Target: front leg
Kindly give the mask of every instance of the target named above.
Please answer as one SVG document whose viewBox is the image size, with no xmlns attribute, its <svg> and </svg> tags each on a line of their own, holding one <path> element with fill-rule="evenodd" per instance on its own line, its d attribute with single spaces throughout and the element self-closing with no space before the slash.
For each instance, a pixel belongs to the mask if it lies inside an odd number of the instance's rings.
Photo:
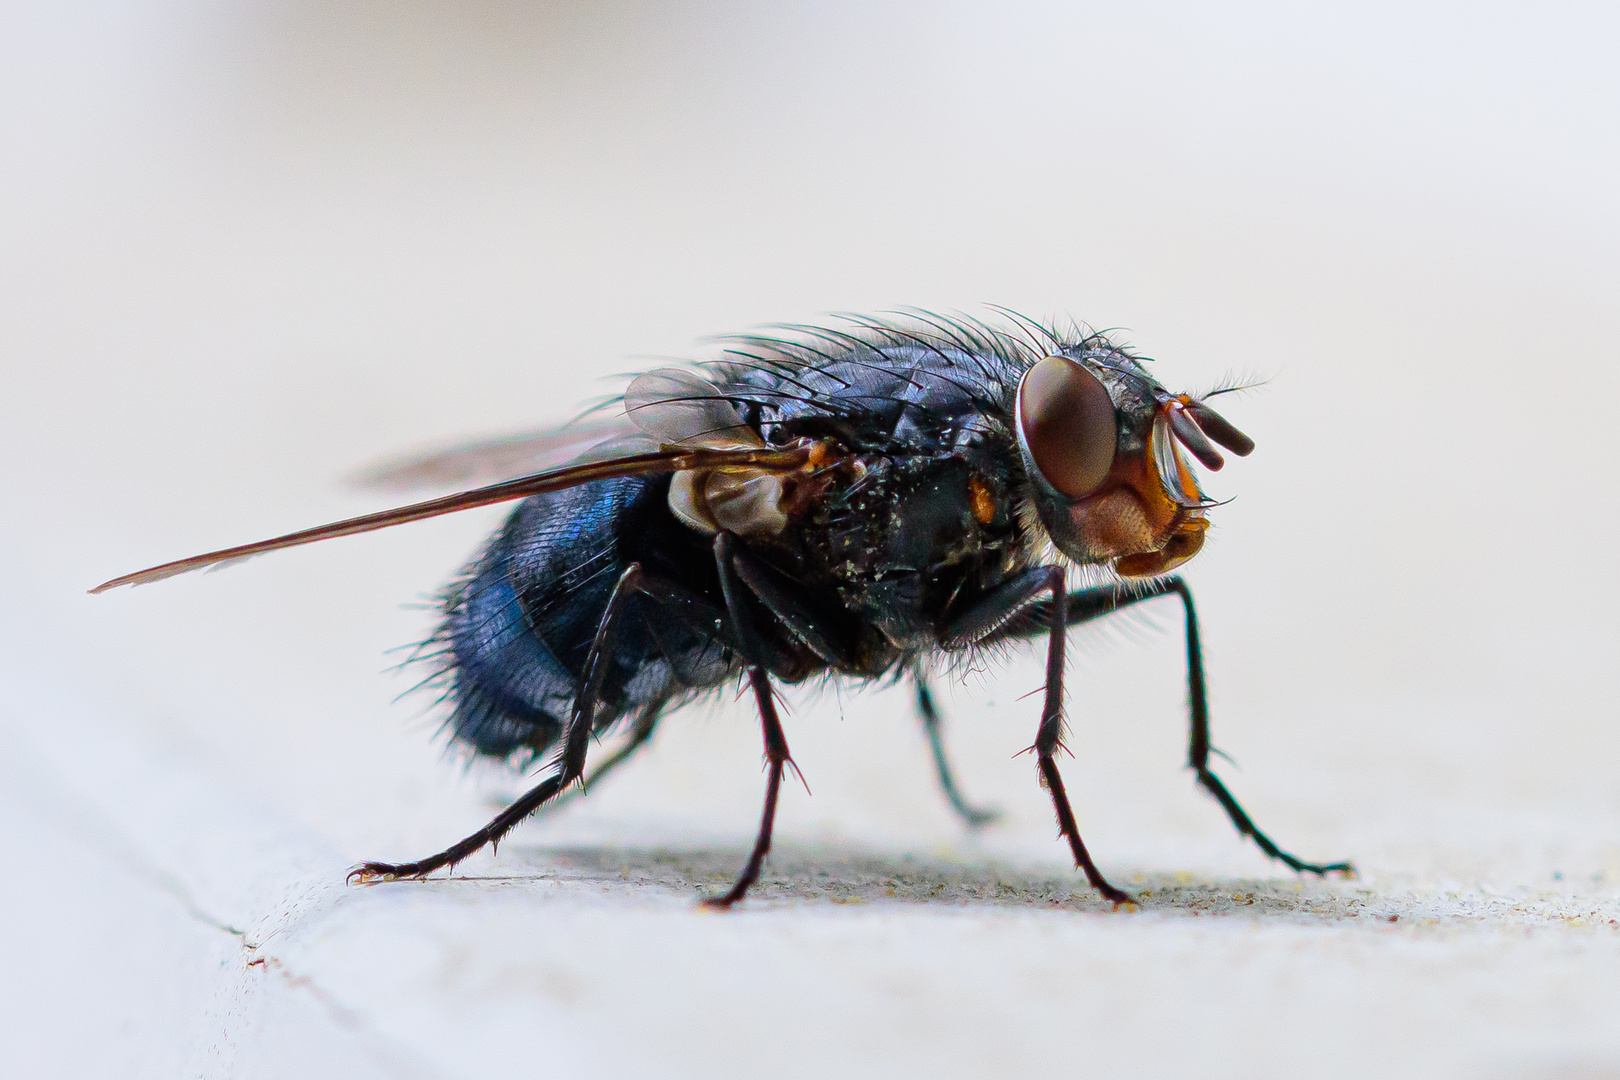
<svg viewBox="0 0 1620 1080">
<path fill-rule="evenodd" d="M 1251 838 L 1266 855 L 1283 863 L 1295 871 L 1320 875 L 1334 874 L 1355 875 L 1354 866 L 1350 862 L 1316 863 L 1304 861 L 1278 846 L 1260 829 L 1208 765 L 1212 750 L 1206 680 L 1202 658 L 1198 620 L 1190 589 L 1182 577 L 1172 576 L 1124 586 L 1102 586 L 1074 591 L 1067 596 L 1066 625 L 1073 626 L 1101 618 L 1142 602 L 1173 595 L 1181 601 L 1184 617 L 1189 705 L 1188 762 L 1200 784 L 1219 802 L 1241 835 Z M 1010 627 L 1004 620 L 989 640 L 1007 637 L 1030 637 L 1046 632 L 1044 625 L 1038 628 Z M 1035 614 L 1050 616 L 1041 606 Z"/>
<path fill-rule="evenodd" d="M 1118 589 L 1094 589 L 1077 592 L 1070 596 L 1069 625 L 1111 613 L 1131 604 L 1165 595 L 1176 595 L 1183 605 L 1190 714 L 1188 762 L 1199 782 L 1221 805 L 1241 835 L 1250 837 L 1266 855 L 1283 863 L 1293 870 L 1322 876 L 1332 873 L 1354 876 L 1354 866 L 1346 861 L 1322 864 L 1305 861 L 1282 849 L 1260 830 L 1217 775 L 1208 766 L 1212 748 L 1206 685 L 1197 615 L 1190 589 L 1180 576 L 1151 580 L 1145 589 L 1132 595 L 1122 595 Z"/>
<path fill-rule="evenodd" d="M 994 635 L 1022 611 L 1045 596 L 1046 633 L 1049 638 L 1044 706 L 1034 745 L 1041 780 L 1051 796 L 1061 833 L 1068 841 L 1077 867 L 1082 869 L 1091 885 L 1114 904 L 1129 902 L 1131 896 L 1111 885 L 1096 867 L 1080 835 L 1056 762 L 1056 751 L 1062 747 L 1063 723 L 1062 717 L 1065 632 L 1068 624 L 1065 576 L 1061 566 L 1030 569 L 990 591 L 965 610 L 955 615 L 938 636 L 945 647 L 962 647 Z"/>
</svg>

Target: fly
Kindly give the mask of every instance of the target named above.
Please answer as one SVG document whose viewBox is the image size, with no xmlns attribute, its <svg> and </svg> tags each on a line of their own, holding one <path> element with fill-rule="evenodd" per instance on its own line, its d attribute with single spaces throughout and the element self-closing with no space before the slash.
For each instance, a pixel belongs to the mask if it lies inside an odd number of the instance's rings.
<svg viewBox="0 0 1620 1080">
<path fill-rule="evenodd" d="M 1056 762 L 1063 738 L 1064 631 L 1158 597 L 1175 596 L 1183 607 L 1190 704 L 1189 765 L 1241 833 L 1296 872 L 1352 873 L 1349 863 L 1307 863 L 1274 845 L 1210 769 L 1209 719 L 1196 611 L 1187 583 L 1171 572 L 1201 550 L 1213 506 L 1183 450 L 1211 471 L 1255 445 L 1200 398 L 1166 391 L 1129 350 L 1100 333 L 1058 331 L 1009 313 L 1006 326 L 961 318 L 852 319 L 846 329 L 803 327 L 733 339 L 720 362 L 648 372 L 631 382 L 617 409 L 540 435 L 467 447 L 407 463 L 372 477 L 382 484 L 493 481 L 455 494 L 157 566 L 103 583 L 91 592 L 147 582 L 253 555 L 497 503 L 518 501 L 506 523 L 443 594 L 441 624 L 421 659 L 445 688 L 451 738 L 475 752 L 517 764 L 545 763 L 550 774 L 474 834 L 418 862 L 361 864 L 351 880 L 419 878 L 461 862 L 582 782 L 593 735 L 624 725 L 630 738 L 593 772 L 593 781 L 635 753 L 674 706 L 741 680 L 753 691 L 768 765 L 763 813 L 749 861 L 730 890 L 704 903 L 729 909 L 754 885 L 769 851 L 783 773 L 792 763 L 772 685 L 830 676 L 867 681 L 897 676 L 911 681 L 945 796 L 970 825 L 992 817 L 964 800 L 948 768 L 927 671 L 994 645 L 1045 639 L 1046 679 L 1032 753 L 1075 863 L 1096 890 L 1117 904 L 1130 898 L 1101 874 L 1081 838 Z M 1070 573 L 1093 582 L 1071 590 Z"/>
</svg>

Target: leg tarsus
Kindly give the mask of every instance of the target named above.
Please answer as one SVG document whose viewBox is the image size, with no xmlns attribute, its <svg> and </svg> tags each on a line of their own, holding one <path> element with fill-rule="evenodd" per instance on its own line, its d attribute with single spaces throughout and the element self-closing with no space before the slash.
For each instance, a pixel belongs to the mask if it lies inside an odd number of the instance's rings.
<svg viewBox="0 0 1620 1080">
<path fill-rule="evenodd" d="M 1354 866 L 1346 861 L 1323 864 L 1306 862 L 1281 849 L 1253 824 L 1252 820 L 1218 777 L 1206 768 L 1195 769 L 1198 781 L 1223 807 L 1241 835 L 1249 836 L 1267 856 L 1283 863 L 1296 872 L 1319 875 L 1340 874 L 1349 877 L 1355 876 Z"/>
<path fill-rule="evenodd" d="M 954 811 L 969 828 L 981 828 L 999 819 L 1000 813 L 997 809 L 976 807 L 967 801 L 957 784 L 946 754 L 939 715 L 926 679 L 919 673 L 915 676 L 918 710 L 930 748 L 941 790 Z"/>
<path fill-rule="evenodd" d="M 350 883 L 411 878 L 421 879 L 436 870 L 447 867 L 451 868 L 486 845 L 496 843 L 527 816 L 557 794 L 561 787 L 560 776 L 549 777 L 522 796 L 484 827 L 446 850 L 413 863 L 395 864 L 368 861 L 350 872 L 346 880 Z"/>
</svg>

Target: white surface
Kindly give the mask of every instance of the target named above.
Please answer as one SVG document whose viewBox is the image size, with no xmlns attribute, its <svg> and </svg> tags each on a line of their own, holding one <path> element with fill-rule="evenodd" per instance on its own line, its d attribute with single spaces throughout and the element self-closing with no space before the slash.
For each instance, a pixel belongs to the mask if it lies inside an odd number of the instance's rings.
<svg viewBox="0 0 1620 1080">
<path fill-rule="evenodd" d="M 0 794 L 13 868 L 0 917 L 0 1043 L 17 1075 L 883 1075 L 1609 1076 L 1620 1068 L 1620 726 L 1616 726 L 1611 403 L 1620 389 L 1615 24 L 1594 10 L 1149 8 L 1071 15 L 1064 9 L 611 7 L 537 18 L 512 7 L 312 5 L 122 9 L 9 7 L 0 26 L 0 481 L 3 485 Z M 754 721 L 731 701 L 677 715 L 633 769 L 464 867 L 468 880 L 345 888 L 352 862 L 424 854 L 478 826 L 521 779 L 446 762 L 406 674 L 377 677 L 386 651 L 425 634 L 431 613 L 398 605 L 434 591 L 499 518 L 493 511 L 289 553 L 224 572 L 93 599 L 81 590 L 113 572 L 378 506 L 337 479 L 381 453 L 560 418 L 650 355 L 691 355 L 700 336 L 843 309 L 991 302 L 1126 327 L 1170 383 L 1198 387 L 1236 370 L 1275 377 L 1229 412 L 1261 447 L 1210 484 L 1236 497 L 1191 572 L 1206 624 L 1217 742 L 1243 764 L 1223 772 L 1264 827 L 1303 855 L 1357 859 L 1358 882 L 1296 882 L 1240 842 L 1182 769 L 1182 674 L 1171 615 L 1077 637 L 1068 781 L 1086 837 L 1106 871 L 1144 894 L 1139 913 L 1106 911 L 1067 868 L 1027 758 L 1040 666 L 1028 656 L 950 693 L 950 739 L 969 793 L 1008 812 L 984 837 L 965 837 L 942 806 L 904 696 L 887 692 L 795 696 L 787 734 L 813 791 L 785 788 L 778 853 L 748 910 L 721 919 L 691 906 L 741 865 L 762 787 Z"/>
</svg>

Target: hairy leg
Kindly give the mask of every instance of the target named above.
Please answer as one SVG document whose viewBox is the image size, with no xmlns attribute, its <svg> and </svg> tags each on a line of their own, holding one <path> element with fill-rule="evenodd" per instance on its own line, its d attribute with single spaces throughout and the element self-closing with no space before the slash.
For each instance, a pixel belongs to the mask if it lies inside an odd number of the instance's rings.
<svg viewBox="0 0 1620 1080">
<path fill-rule="evenodd" d="M 720 580 L 739 653 L 749 666 L 748 676 L 760 715 L 767 771 L 767 785 L 763 811 L 753 850 L 741 875 L 727 893 L 704 901 L 705 906 L 726 911 L 743 898 L 757 880 L 770 849 L 782 775 L 792 761 L 778 715 L 770 682 L 771 674 L 778 666 L 793 671 L 804 663 L 803 654 L 796 656 L 790 644 L 765 633 L 752 606 L 762 598 L 747 574 L 739 571 L 739 563 L 747 563 L 738 539 L 724 531 L 716 536 L 713 548 Z"/>
<path fill-rule="evenodd" d="M 723 895 L 706 899 L 704 906 L 727 911 L 743 897 L 757 880 L 770 849 L 781 782 L 785 768 L 792 763 L 789 751 L 776 709 L 768 673 L 758 666 L 749 670 L 749 678 L 760 714 L 767 770 L 767 785 L 762 815 L 754 846 L 746 866 L 732 887 Z"/>
<path fill-rule="evenodd" d="M 1252 839 L 1264 853 L 1297 871 L 1322 875 L 1332 873 L 1355 874 L 1351 862 L 1316 863 L 1304 861 L 1279 847 L 1261 831 L 1208 765 L 1212 750 L 1207 692 L 1197 616 L 1190 589 L 1180 576 L 1153 579 L 1127 588 L 1108 586 L 1077 590 L 1066 597 L 1066 625 L 1073 626 L 1104 617 L 1140 603 L 1173 595 L 1181 601 L 1184 613 L 1189 703 L 1189 739 L 1188 762 L 1198 781 L 1223 807 L 1239 833 Z M 1017 630 L 1012 636 L 1033 636 L 1046 630 Z"/>
<path fill-rule="evenodd" d="M 350 882 L 424 877 L 436 870 L 454 866 L 486 845 L 495 845 L 519 823 L 580 778 L 616 630 L 630 597 L 646 589 L 647 583 L 639 564 L 631 564 L 621 575 L 601 617 L 584 668 L 580 685 L 563 739 L 563 754 L 560 770 L 526 792 L 481 829 L 443 851 L 414 862 L 398 864 L 367 861 L 348 875 Z"/>
<path fill-rule="evenodd" d="M 1029 569 L 978 599 L 972 606 L 954 616 L 940 636 L 942 645 L 961 645 L 991 638 L 1017 615 L 1046 596 L 1042 612 L 1048 644 L 1047 669 L 1043 711 L 1033 747 L 1041 780 L 1052 800 L 1060 831 L 1068 842 L 1077 867 L 1083 871 L 1092 887 L 1117 904 L 1131 900 L 1129 895 L 1110 884 L 1095 865 L 1081 837 L 1056 762 L 1056 751 L 1062 747 L 1063 715 L 1064 641 L 1068 622 L 1064 572 L 1059 566 Z"/>
</svg>

